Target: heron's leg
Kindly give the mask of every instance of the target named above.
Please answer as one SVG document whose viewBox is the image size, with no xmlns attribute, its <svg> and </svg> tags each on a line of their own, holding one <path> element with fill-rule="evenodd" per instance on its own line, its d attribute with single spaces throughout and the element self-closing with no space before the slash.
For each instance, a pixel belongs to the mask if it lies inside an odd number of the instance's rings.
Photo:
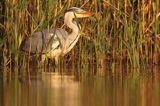
<svg viewBox="0 0 160 106">
<path fill-rule="evenodd" d="M 40 66 L 44 67 L 45 65 L 46 56 L 45 55 L 41 55 L 40 60 Z"/>
<path fill-rule="evenodd" d="M 46 56 L 44 55 L 42 55 L 41 60 L 43 62 L 43 64 L 46 58 Z"/>
<path fill-rule="evenodd" d="M 59 57 L 55 57 L 55 65 L 58 66 L 59 62 Z"/>
</svg>

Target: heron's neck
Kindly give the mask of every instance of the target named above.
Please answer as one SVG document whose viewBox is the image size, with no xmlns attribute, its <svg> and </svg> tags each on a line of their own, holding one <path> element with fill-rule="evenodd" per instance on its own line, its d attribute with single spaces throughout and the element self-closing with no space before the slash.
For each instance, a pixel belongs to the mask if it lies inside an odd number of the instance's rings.
<svg viewBox="0 0 160 106">
<path fill-rule="evenodd" d="M 78 25 L 79 24 L 75 22 L 77 21 L 70 20 L 67 24 L 67 25 L 71 30 L 72 28 L 72 32 L 68 35 L 68 37 L 71 41 L 72 38 L 73 40 L 79 35 L 80 29 Z"/>
<path fill-rule="evenodd" d="M 72 32 L 68 35 L 66 42 L 66 47 L 64 51 L 64 53 L 68 53 L 75 45 L 77 42 L 79 38 L 80 34 L 79 31 L 80 33 L 80 27 L 79 29 L 78 22 L 77 24 L 74 20 L 73 22 L 73 18 L 69 17 L 66 21 L 65 19 L 65 24 L 67 24 L 67 25 L 71 30 L 72 28 Z"/>
</svg>

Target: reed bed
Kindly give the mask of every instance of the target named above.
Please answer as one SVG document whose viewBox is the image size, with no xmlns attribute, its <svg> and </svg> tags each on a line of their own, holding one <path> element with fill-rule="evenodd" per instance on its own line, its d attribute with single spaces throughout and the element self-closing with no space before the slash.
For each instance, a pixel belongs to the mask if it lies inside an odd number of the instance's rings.
<svg viewBox="0 0 160 106">
<path fill-rule="evenodd" d="M 65 57 L 61 57 L 61 65 L 73 64 L 71 66 L 85 67 L 95 64 L 97 67 L 102 66 L 102 67 L 109 63 L 116 64 L 128 64 L 133 67 L 140 67 L 147 64 L 158 64 L 160 60 L 160 1 L 158 0 L 93 0 L 30 0 L 1 0 L 0 5 L 0 43 L 0 58 L 1 66 L 4 67 L 9 66 L 9 68 L 15 67 L 19 67 L 19 63 L 20 64 L 25 67 L 28 66 L 28 60 L 20 61 L 21 54 L 19 51 L 19 47 L 23 39 L 28 36 L 33 32 L 47 28 L 57 28 L 63 26 L 63 21 L 64 11 L 69 8 L 74 6 L 79 7 L 91 11 L 95 14 L 92 18 L 80 20 L 82 28 L 82 35 L 79 41 L 72 51 L 67 55 Z"/>
</svg>

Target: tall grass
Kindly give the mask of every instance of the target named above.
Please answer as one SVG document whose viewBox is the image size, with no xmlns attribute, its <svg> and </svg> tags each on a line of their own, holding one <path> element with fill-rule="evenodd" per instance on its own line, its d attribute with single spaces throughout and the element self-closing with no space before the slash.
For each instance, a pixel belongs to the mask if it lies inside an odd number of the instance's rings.
<svg viewBox="0 0 160 106">
<path fill-rule="evenodd" d="M 20 62 L 27 64 L 17 59 L 21 56 L 19 51 L 19 47 L 23 39 L 28 36 L 33 32 L 47 28 L 57 28 L 63 26 L 63 21 L 64 11 L 70 7 L 74 6 L 81 7 L 94 13 L 95 13 L 95 18 L 85 19 L 81 20 L 82 32 L 82 36 L 74 49 L 66 56 L 61 58 L 61 64 L 65 65 L 66 63 L 74 65 L 75 64 L 80 67 L 85 67 L 95 63 L 97 67 L 101 66 L 105 66 L 107 62 L 122 64 L 126 63 L 134 67 L 139 67 L 145 64 L 158 64 L 159 62 L 160 53 L 159 49 L 160 45 L 160 17 L 160 3 L 159 1 L 147 0 L 149 1 L 143 0 L 91 0 L 93 1 L 81 0 L 77 1 L 73 0 L 2 0 L 0 3 L 0 23 L 1 32 L 0 41 L 0 57 L 1 65 L 6 66 L 10 66 L 18 67 Z"/>
</svg>

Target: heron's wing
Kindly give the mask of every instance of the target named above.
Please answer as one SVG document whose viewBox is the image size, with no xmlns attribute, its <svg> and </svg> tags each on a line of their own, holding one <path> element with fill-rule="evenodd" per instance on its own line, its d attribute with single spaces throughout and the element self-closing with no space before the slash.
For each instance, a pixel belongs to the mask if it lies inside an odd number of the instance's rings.
<svg viewBox="0 0 160 106">
<path fill-rule="evenodd" d="M 55 34 L 59 40 L 61 45 L 61 48 L 64 48 L 66 46 L 66 42 L 68 35 L 68 33 L 63 29 L 59 28 L 55 30 Z"/>
<path fill-rule="evenodd" d="M 67 32 L 65 30 L 61 29 L 47 29 L 37 32 L 33 33 L 30 37 L 26 38 L 21 44 L 20 49 L 27 52 L 32 53 L 46 53 L 52 51 L 50 50 L 54 50 L 60 47 L 63 47 L 65 43 L 64 43 L 66 38 Z"/>
<path fill-rule="evenodd" d="M 46 51 L 47 52 L 54 51 L 54 50 L 59 48 L 60 46 L 61 48 L 61 43 L 59 39 L 55 33 L 55 32 L 51 33 L 50 33 L 46 40 L 45 46 L 46 48 L 45 52 Z"/>
<path fill-rule="evenodd" d="M 51 28 L 49 35 L 47 35 L 48 37 L 47 36 L 48 41 L 47 39 L 48 42 L 46 43 L 47 45 L 47 52 L 48 50 L 52 50 L 52 51 L 58 48 L 59 46 L 62 50 L 63 49 L 66 43 L 65 44 L 67 37 L 68 34 L 64 29 L 58 28 L 54 30 L 52 29 Z"/>
<path fill-rule="evenodd" d="M 67 39 L 68 35 L 68 34 L 64 29 L 58 28 L 55 30 L 56 32 L 57 37 L 61 40 L 65 40 L 64 41 Z"/>
<path fill-rule="evenodd" d="M 42 39 L 42 33 L 40 32 L 36 32 L 34 33 L 29 37 L 25 38 L 22 42 L 20 46 L 20 50 L 31 53 L 41 53 L 42 51 L 42 42 L 43 44 Z"/>
</svg>

